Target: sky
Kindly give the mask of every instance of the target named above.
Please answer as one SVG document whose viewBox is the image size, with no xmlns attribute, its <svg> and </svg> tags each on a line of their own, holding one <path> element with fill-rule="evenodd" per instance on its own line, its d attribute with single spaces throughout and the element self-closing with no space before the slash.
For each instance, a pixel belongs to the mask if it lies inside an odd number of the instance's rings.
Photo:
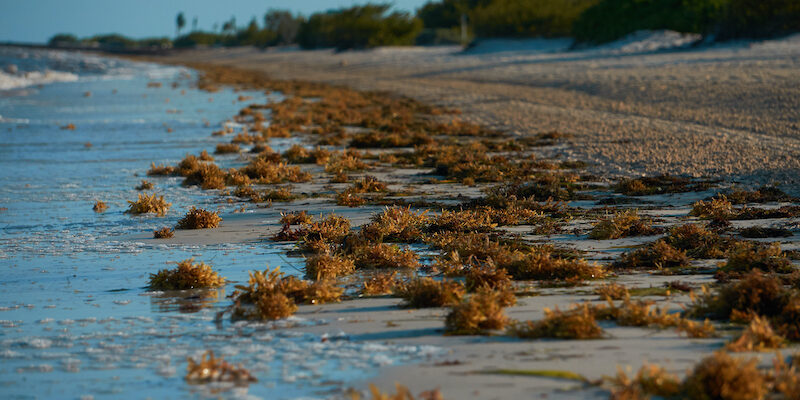
<svg viewBox="0 0 800 400">
<path fill-rule="evenodd" d="M 270 8 L 288 9 L 308 15 L 314 12 L 360 4 L 365 4 L 365 0 L 166 0 L 0 0 L 0 42 L 44 43 L 55 33 L 71 33 L 81 37 L 107 33 L 118 33 L 135 38 L 175 35 L 175 18 L 178 12 L 185 12 L 187 27 L 191 27 L 193 18 L 198 17 L 198 29 L 210 30 L 215 22 L 221 24 L 234 16 L 238 25 L 246 25 L 254 15 L 262 24 L 262 16 Z M 393 0 L 395 9 L 412 12 L 424 4 L 427 0 Z"/>
</svg>

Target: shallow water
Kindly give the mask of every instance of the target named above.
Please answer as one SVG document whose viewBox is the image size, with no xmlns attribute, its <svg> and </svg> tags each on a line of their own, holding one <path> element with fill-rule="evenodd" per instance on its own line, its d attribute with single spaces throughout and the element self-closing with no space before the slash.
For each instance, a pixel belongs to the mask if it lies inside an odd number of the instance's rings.
<svg viewBox="0 0 800 400">
<path fill-rule="evenodd" d="M 368 378 L 379 366 L 414 360 L 437 349 L 331 340 L 285 328 L 292 325 L 321 324 L 325 321 L 293 319 L 271 324 L 214 324 L 214 315 L 230 302 L 224 296 L 234 288 L 167 294 L 144 289 L 149 274 L 189 257 L 209 263 L 230 281 L 246 281 L 249 270 L 278 266 L 295 274 L 284 255 L 286 249 L 269 242 L 201 246 L 163 245 L 133 241 L 128 237 L 173 224 L 193 205 L 221 211 L 223 217 L 239 205 L 216 202 L 213 193 L 182 187 L 178 178 L 150 178 L 172 206 L 166 217 L 136 217 L 124 214 L 151 162 L 175 164 L 186 154 L 212 149 L 226 139 L 209 135 L 220 128 L 246 104 L 236 100 L 241 95 L 254 97 L 249 102 L 265 102 L 280 96 L 228 90 L 208 94 L 192 87 L 196 75 L 190 70 L 65 53 L 12 51 L 0 48 L 0 68 L 12 63 L 18 66 L 18 74 L 49 70 L 72 74 L 76 79 L 37 86 L 19 86 L 0 92 L 0 272 L 0 390 L 5 398 L 177 398 L 207 396 L 273 398 L 324 397 L 327 391 L 351 380 Z M 260 381 L 247 387 L 221 391 L 217 388 L 187 385 L 183 380 L 187 356 L 198 356 L 207 348 L 235 363 L 243 362 Z M 221 167 L 238 166 L 244 161 L 233 155 L 216 158 Z M 104 200 L 110 208 L 100 215 L 91 210 L 95 200 Z M 279 151 L 291 142 L 272 141 L 269 146 Z M 59 128 L 74 123 L 75 131 Z"/>
</svg>

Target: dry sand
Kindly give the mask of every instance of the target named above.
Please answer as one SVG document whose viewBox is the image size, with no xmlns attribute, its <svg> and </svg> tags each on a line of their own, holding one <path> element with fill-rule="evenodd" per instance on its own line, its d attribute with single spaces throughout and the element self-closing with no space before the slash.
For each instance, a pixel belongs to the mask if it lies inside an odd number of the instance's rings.
<svg viewBox="0 0 800 400">
<path fill-rule="evenodd" d="M 266 51 L 250 48 L 195 50 L 172 55 L 172 61 L 212 63 L 262 71 L 277 79 L 295 79 L 336 83 L 363 89 L 392 91 L 435 104 L 459 107 L 470 121 L 500 128 L 522 135 L 554 130 L 576 134 L 562 156 L 594 162 L 593 170 L 605 177 L 665 173 L 718 177 L 748 183 L 783 182 L 796 191 L 800 176 L 800 36 L 773 41 L 740 43 L 653 52 L 626 52 L 614 47 L 576 51 L 553 51 L 559 44 L 548 42 L 537 47 L 544 50 L 524 50 L 505 44 L 488 44 L 462 54 L 455 48 L 389 48 L 358 52 L 306 51 Z"/>
</svg>

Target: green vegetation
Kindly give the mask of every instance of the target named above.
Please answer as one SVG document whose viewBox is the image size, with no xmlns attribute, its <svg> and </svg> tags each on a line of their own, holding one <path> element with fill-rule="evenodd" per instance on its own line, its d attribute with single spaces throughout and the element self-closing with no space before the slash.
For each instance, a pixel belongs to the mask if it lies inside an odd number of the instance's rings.
<svg viewBox="0 0 800 400">
<path fill-rule="evenodd" d="M 459 43 L 463 40 L 461 28 L 462 22 L 466 22 L 466 39 L 498 37 L 573 37 L 579 42 L 597 44 L 612 41 L 639 30 L 669 30 L 706 35 L 720 40 L 773 37 L 800 31 L 800 4 L 795 0 L 435 0 L 431 0 L 420 8 L 415 15 L 393 10 L 390 3 L 372 3 L 314 13 L 307 17 L 284 10 L 271 9 L 263 16 L 262 24 L 254 17 L 245 26 L 237 26 L 235 18 L 222 22 L 220 31 L 201 31 L 194 26 L 188 33 L 182 34 L 187 23 L 183 12 L 176 15 L 176 35 L 175 41 L 165 38 L 132 39 L 118 34 L 108 34 L 82 38 L 66 33 L 55 34 L 47 44 L 57 47 L 96 47 L 110 51 L 153 50 L 171 48 L 231 46 L 251 46 L 262 47 L 297 44 L 304 48 L 366 49 L 378 46 Z"/>
<path fill-rule="evenodd" d="M 300 27 L 297 37 L 298 44 L 304 48 L 334 47 L 340 50 L 354 48 L 365 48 L 389 45 L 411 45 L 422 28 L 422 22 L 407 13 L 399 12 L 387 14 L 390 4 L 368 4 L 361 6 L 356 6 L 325 13 L 315 13 L 304 23 Z"/>
</svg>

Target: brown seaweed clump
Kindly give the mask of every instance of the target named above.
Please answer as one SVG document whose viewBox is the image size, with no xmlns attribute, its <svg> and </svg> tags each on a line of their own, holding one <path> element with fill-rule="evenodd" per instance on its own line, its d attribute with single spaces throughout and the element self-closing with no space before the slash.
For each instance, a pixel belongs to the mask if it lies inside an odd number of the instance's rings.
<svg viewBox="0 0 800 400">
<path fill-rule="evenodd" d="M 98 213 L 102 213 L 106 211 L 108 207 L 106 203 L 100 200 L 97 200 L 92 208 L 94 212 Z"/>
<path fill-rule="evenodd" d="M 362 287 L 361 294 L 367 296 L 373 296 L 384 295 L 392 293 L 394 287 L 400 283 L 397 277 L 397 271 L 391 271 L 389 272 L 381 272 L 373 275 L 368 279 L 363 282 Z"/>
<path fill-rule="evenodd" d="M 407 248 L 400 248 L 399 246 L 385 243 L 377 243 L 357 247 L 353 252 L 356 267 L 360 269 L 377 269 L 386 268 L 415 269 L 420 267 L 419 258 L 415 252 Z"/>
<path fill-rule="evenodd" d="M 165 239 L 172 238 L 174 235 L 174 230 L 169 227 L 163 227 L 154 231 L 154 238 L 157 239 Z"/>
<path fill-rule="evenodd" d="M 566 339 L 597 339 L 603 336 L 603 330 L 597 323 L 594 313 L 587 304 L 573 306 L 570 310 L 565 311 L 545 309 L 545 319 L 537 321 L 515 322 L 509 329 L 509 334 L 520 338 L 529 339 L 547 338 Z"/>
<path fill-rule="evenodd" d="M 234 304 L 222 313 L 231 312 L 231 319 L 274 320 L 289 317 L 297 310 L 297 303 L 308 304 L 320 304 L 339 301 L 344 290 L 331 284 L 330 281 L 323 281 L 311 282 L 300 280 L 292 276 L 284 276 L 277 267 L 275 270 L 251 271 L 249 280 L 247 285 L 237 285 L 236 290 L 232 295 Z"/>
<path fill-rule="evenodd" d="M 213 351 L 209 350 L 201 356 L 199 362 L 187 357 L 187 373 L 184 380 L 191 384 L 202 384 L 214 382 L 230 382 L 239 385 L 245 385 L 258 380 L 250 374 L 250 372 L 241 365 L 235 366 L 227 362 L 222 358 L 215 358 Z"/>
<path fill-rule="evenodd" d="M 778 243 L 765 247 L 742 243 L 729 254 L 727 261 L 720 269 L 727 273 L 745 273 L 754 270 L 758 270 L 766 272 L 789 273 L 793 271 L 794 267 L 792 263 L 783 253 Z"/>
<path fill-rule="evenodd" d="M 353 260 L 339 255 L 323 253 L 310 256 L 306 260 L 306 269 L 305 273 L 307 278 L 319 281 L 320 280 L 333 279 L 337 277 L 352 274 L 355 270 L 355 266 Z"/>
<path fill-rule="evenodd" d="M 183 218 L 178 221 L 177 228 L 180 229 L 201 229 L 216 228 L 222 220 L 218 213 L 192 207 L 192 208 Z"/>
<path fill-rule="evenodd" d="M 636 210 L 626 210 L 615 214 L 611 217 L 605 218 L 597 222 L 589 234 L 589 238 L 598 240 L 615 239 L 634 236 L 640 236 L 653 235 L 659 233 L 659 229 L 653 227 L 650 219 L 641 217 Z"/>
<path fill-rule="evenodd" d="M 361 232 L 364 237 L 372 241 L 379 242 L 385 241 L 390 242 L 412 243 L 419 240 L 425 227 L 429 220 L 425 212 L 419 213 L 411 210 L 410 207 L 395 207 L 386 207 L 382 213 L 372 216 L 372 221 L 368 224 L 362 227 Z"/>
<path fill-rule="evenodd" d="M 700 361 L 685 379 L 682 386 L 682 392 L 688 399 L 725 399 L 738 400 L 761 399 L 768 393 L 768 387 L 766 377 L 758 370 L 756 358 L 746 361 L 735 358 L 724 352 L 717 352 Z"/>
<path fill-rule="evenodd" d="M 761 351 L 783 347 L 786 341 L 783 337 L 775 333 L 770 324 L 769 320 L 763 317 L 755 316 L 739 337 L 726 345 L 727 350 L 735 352 L 746 352 Z"/>
<path fill-rule="evenodd" d="M 373 384 L 369 384 L 369 392 L 372 400 L 415 400 L 415 398 L 408 388 L 396 382 L 396 394 L 383 393 Z M 426 391 L 419 394 L 418 398 L 421 400 L 443 400 L 443 397 L 439 389 L 433 389 L 435 390 Z M 361 394 L 357 392 L 352 392 L 350 395 L 351 400 L 362 400 Z"/>
<path fill-rule="evenodd" d="M 628 377 L 626 373 L 619 367 L 616 377 L 609 379 L 614 387 L 611 391 L 610 399 L 615 400 L 626 400 L 645 399 L 652 395 L 668 398 L 672 398 L 678 396 L 681 390 L 681 383 L 677 376 L 669 373 L 662 367 L 654 364 L 649 364 L 645 363 L 633 378 Z"/>
<path fill-rule="evenodd" d="M 211 266 L 201 262 L 197 263 L 193 263 L 194 259 L 187 259 L 178 263 L 176 268 L 172 269 L 164 269 L 155 274 L 150 274 L 149 288 L 155 290 L 181 290 L 201 288 L 214 288 L 223 286 L 225 283 L 225 278 L 221 276 L 211 268 Z"/>
<path fill-rule="evenodd" d="M 658 240 L 654 242 L 634 251 L 624 253 L 613 265 L 614 268 L 625 269 L 667 269 L 672 268 L 685 267 L 689 265 L 689 259 L 683 251 L 675 248 L 668 244 L 663 240 Z"/>
<path fill-rule="evenodd" d="M 516 300 L 514 294 L 509 291 L 494 290 L 488 287 L 482 287 L 467 300 L 455 306 L 448 315 L 445 322 L 445 332 L 455 335 L 471 335 L 482 334 L 490 330 L 499 330 L 504 328 L 510 320 L 504 313 L 504 308 L 514 304 Z"/>
<path fill-rule="evenodd" d="M 146 180 L 142 180 L 140 184 L 135 187 L 135 189 L 141 191 L 146 190 L 150 190 L 154 189 L 155 185 L 153 183 Z"/>
<path fill-rule="evenodd" d="M 171 203 L 167 203 L 162 196 L 158 196 L 154 193 L 150 195 L 144 194 L 139 194 L 137 201 L 128 201 L 129 205 L 129 208 L 126 213 L 138 215 L 139 214 L 152 213 L 158 216 L 165 216 L 171 205 Z"/>
<path fill-rule="evenodd" d="M 417 278 L 401 286 L 394 287 L 394 295 L 405 300 L 405 306 L 409 308 L 422 308 L 452 306 L 461 302 L 465 292 L 464 286 L 458 283 L 445 280 L 438 281 L 431 278 Z"/>
</svg>

